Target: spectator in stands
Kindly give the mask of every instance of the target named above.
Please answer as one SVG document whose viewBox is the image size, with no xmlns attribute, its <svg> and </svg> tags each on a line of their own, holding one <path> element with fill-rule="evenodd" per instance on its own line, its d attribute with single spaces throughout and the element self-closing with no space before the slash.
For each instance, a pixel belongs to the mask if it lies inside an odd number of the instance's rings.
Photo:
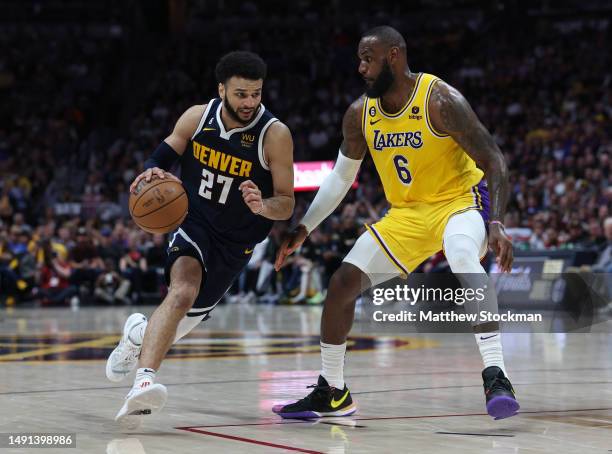
<svg viewBox="0 0 612 454">
<path fill-rule="evenodd" d="M 130 281 L 122 277 L 116 270 L 116 268 L 112 260 L 105 260 L 105 269 L 96 279 L 94 295 L 97 301 L 113 304 L 119 303 L 124 304 L 131 304 L 128 295 L 130 288 Z"/>
<path fill-rule="evenodd" d="M 143 274 L 147 272 L 147 260 L 139 250 L 136 245 L 136 239 L 133 235 L 128 242 L 128 248 L 119 261 L 119 269 L 121 273 L 121 276 L 129 280 L 132 284 L 132 301 L 138 301 L 140 298 L 140 294 L 142 291 L 142 282 Z"/>
<path fill-rule="evenodd" d="M 79 227 L 77 231 L 77 238 L 75 246 L 70 251 L 70 264 L 72 271 L 70 278 L 70 283 L 81 289 L 83 293 L 91 295 L 93 292 L 94 285 L 99 274 L 105 269 L 105 265 L 91 239 L 86 227 Z"/>
<path fill-rule="evenodd" d="M 612 272 L 612 217 L 607 217 L 604 222 L 604 230 L 606 241 L 601 247 L 599 256 L 592 268 L 594 271 L 608 273 L 608 281 L 612 286 L 612 279 L 610 279 Z M 608 294 L 612 299 L 612 291 Z"/>
<path fill-rule="evenodd" d="M 43 304 L 48 304 L 55 305 L 66 304 L 74 297 L 78 303 L 78 290 L 76 286 L 70 284 L 71 267 L 69 262 L 56 251 L 53 248 L 50 240 L 44 240 L 42 246 L 44 253 L 44 262 L 40 271 L 40 294 Z"/>
<path fill-rule="evenodd" d="M 187 24 L 185 40 L 165 40 L 142 57 L 156 69 L 149 80 L 125 80 L 134 62 L 129 59 L 131 43 L 103 33 L 104 27 L 89 27 L 85 22 L 62 28 L 61 34 L 50 24 L 8 28 L 1 38 L 7 50 L 2 56 L 0 87 L 5 95 L 0 106 L 0 116 L 5 120 L 0 127 L 0 220 L 6 224 L 4 243 L 0 239 L 0 266 L 9 280 L 25 283 L 19 273 L 31 276 L 30 255 L 41 265 L 45 260 L 44 250 L 31 244 L 52 237 L 52 247 L 59 255 L 70 253 L 73 282 L 91 286 L 102 269 L 102 257 L 118 264 L 136 228 L 129 221 L 126 186 L 132 180 L 139 165 L 192 99 L 207 99 L 214 90 L 211 70 L 206 64 L 222 52 L 242 46 L 246 34 L 224 34 L 221 45 L 204 47 L 196 44 L 225 25 L 216 22 L 216 16 L 199 14 L 207 2 L 192 2 L 194 22 Z M 411 55 L 416 69 L 433 63 L 432 71 L 462 90 L 498 142 L 509 164 L 511 184 L 507 226 L 515 231 L 517 249 L 593 248 L 603 243 L 600 224 L 610 216 L 612 166 L 610 57 L 606 45 L 610 39 L 610 23 L 576 14 L 570 31 L 554 16 L 524 16 L 522 38 L 517 43 L 513 17 L 504 15 L 474 20 L 467 29 L 459 17 L 413 27 L 414 43 Z M 265 58 L 269 57 L 270 72 L 265 104 L 294 131 L 295 155 L 298 160 L 334 159 L 340 139 L 341 114 L 361 87 L 352 50 L 358 31 L 368 25 L 360 5 L 339 25 L 332 6 L 309 2 L 318 26 L 314 35 L 296 30 L 286 33 L 285 24 L 300 18 L 300 12 L 284 11 L 280 24 L 261 7 L 248 19 L 283 39 L 251 40 Z M 322 252 L 313 268 L 324 267 L 323 282 L 337 267 L 347 245 L 357 237 L 362 224 L 382 217 L 388 208 L 370 159 L 363 162 L 359 187 L 319 229 L 316 248 Z M 165 262 L 165 238 L 153 239 L 154 249 L 140 246 L 146 242 L 138 238 L 136 249 L 149 264 L 142 285 L 137 282 L 141 267 L 131 267 L 135 291 L 145 290 Z M 74 236 L 78 225 L 86 222 L 95 251 Z M 313 194 L 301 193 L 296 200 L 295 218 L 300 218 Z M 32 225 L 25 250 L 11 228 Z M 139 33 L 126 17 L 121 36 Z M 225 16 L 230 21 L 242 14 L 228 6 Z M 396 19 L 407 27 L 418 18 L 400 16 Z M 25 268 L 20 270 L 14 247 L 23 255 Z M 439 52 L 439 42 L 445 42 L 445 52 Z M 275 248 L 271 240 L 265 256 Z M 293 98 L 290 93 L 311 93 Z M 291 55 L 281 51 L 291 47 Z"/>
</svg>

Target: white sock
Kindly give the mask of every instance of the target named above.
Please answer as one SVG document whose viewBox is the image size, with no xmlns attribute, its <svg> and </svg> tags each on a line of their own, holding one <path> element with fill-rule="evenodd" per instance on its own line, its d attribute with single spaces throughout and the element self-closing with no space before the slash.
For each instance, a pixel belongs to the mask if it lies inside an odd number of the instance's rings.
<svg viewBox="0 0 612 454">
<path fill-rule="evenodd" d="M 175 343 L 195 328 L 203 319 L 205 315 L 192 317 L 184 317 L 178 324 L 174 341 Z M 128 339 L 134 344 L 138 346 L 142 344 L 148 322 L 147 321 L 137 325 L 128 333 Z"/>
<path fill-rule="evenodd" d="M 156 370 L 149 368 L 138 368 L 136 374 L 133 387 L 136 388 L 136 387 L 141 388 L 143 383 L 148 382 L 150 386 L 155 383 Z"/>
<path fill-rule="evenodd" d="M 504 361 L 501 340 L 501 336 L 499 331 L 492 332 L 475 334 L 476 341 L 478 345 L 483 361 L 485 368 L 492 366 L 496 366 L 500 368 L 507 377 Z"/>
<path fill-rule="evenodd" d="M 320 342 L 321 347 L 322 365 L 321 375 L 325 378 L 329 385 L 341 390 L 344 389 L 344 385 L 343 370 L 345 353 L 347 344 L 345 343 L 337 345 Z"/>
</svg>

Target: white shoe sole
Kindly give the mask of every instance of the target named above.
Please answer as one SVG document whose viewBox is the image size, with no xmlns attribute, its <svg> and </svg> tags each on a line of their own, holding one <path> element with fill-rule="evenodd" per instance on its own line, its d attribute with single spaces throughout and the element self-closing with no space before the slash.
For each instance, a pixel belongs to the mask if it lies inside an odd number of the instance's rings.
<svg viewBox="0 0 612 454">
<path fill-rule="evenodd" d="M 137 313 L 130 315 L 125 323 L 123 331 L 122 338 L 117 346 L 111 353 L 107 359 L 106 366 L 106 375 L 108 379 L 113 382 L 119 382 L 123 380 L 131 371 L 131 370 L 124 374 L 119 373 L 113 370 L 112 363 L 112 359 L 117 349 L 121 344 L 121 340 L 127 339 L 129 333 L 134 326 L 143 321 L 147 321 L 146 317 L 143 314 Z"/>
<path fill-rule="evenodd" d="M 125 403 L 116 416 L 115 419 L 120 425 L 123 430 L 132 430 L 136 429 L 142 424 L 142 420 L 144 416 L 156 413 L 164 407 L 167 399 L 167 390 L 165 386 L 161 384 L 154 384 L 149 386 L 144 390 L 126 399 Z"/>
</svg>

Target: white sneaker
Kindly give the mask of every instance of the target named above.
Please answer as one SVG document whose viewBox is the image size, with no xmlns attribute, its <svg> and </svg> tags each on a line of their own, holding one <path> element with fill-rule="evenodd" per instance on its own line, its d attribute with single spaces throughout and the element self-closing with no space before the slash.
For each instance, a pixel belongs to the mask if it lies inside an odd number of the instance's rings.
<svg viewBox="0 0 612 454">
<path fill-rule="evenodd" d="M 124 379 L 136 366 L 141 350 L 141 345 L 136 345 L 129 339 L 129 335 L 132 330 L 139 325 L 147 322 L 147 318 L 142 314 L 136 313 L 127 318 L 123 331 L 123 335 L 118 345 L 111 353 L 107 360 L 106 367 L 106 375 L 109 380 L 114 382 L 118 382 Z"/>
<path fill-rule="evenodd" d="M 126 397 L 124 404 L 114 419 L 120 424 L 122 430 L 133 430 L 138 428 L 141 424 L 144 416 L 156 413 L 163 408 L 167 399 L 167 390 L 165 386 L 161 384 L 152 384 L 148 381 L 144 381 L 139 385 L 133 387 Z"/>
</svg>

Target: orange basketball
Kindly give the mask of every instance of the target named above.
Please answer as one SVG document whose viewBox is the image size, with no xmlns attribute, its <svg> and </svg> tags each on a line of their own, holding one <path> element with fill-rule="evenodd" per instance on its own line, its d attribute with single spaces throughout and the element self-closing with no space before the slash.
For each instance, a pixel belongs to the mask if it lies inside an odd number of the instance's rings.
<svg viewBox="0 0 612 454">
<path fill-rule="evenodd" d="M 144 179 L 139 182 L 135 192 L 130 194 L 129 203 L 129 211 L 134 221 L 139 227 L 148 232 L 161 234 L 170 232 L 180 225 L 186 216 L 188 209 L 188 202 L 187 195 L 182 185 L 176 180 L 153 178 L 148 184 Z"/>
</svg>

